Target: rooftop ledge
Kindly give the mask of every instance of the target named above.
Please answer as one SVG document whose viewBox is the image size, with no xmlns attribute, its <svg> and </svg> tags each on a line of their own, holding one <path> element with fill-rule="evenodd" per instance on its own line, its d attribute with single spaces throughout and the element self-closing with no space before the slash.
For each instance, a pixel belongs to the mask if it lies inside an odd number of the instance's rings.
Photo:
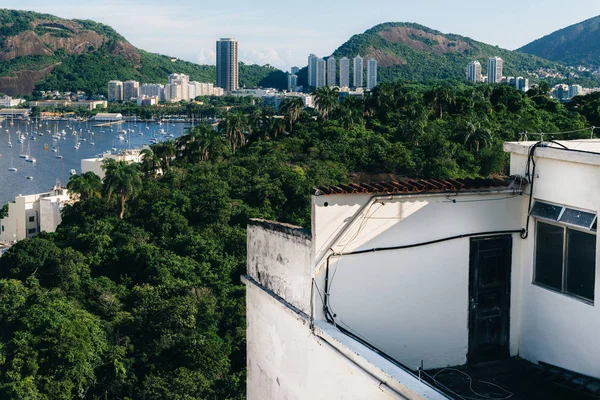
<svg viewBox="0 0 600 400">
<path fill-rule="evenodd" d="M 556 143 L 547 143 L 542 147 L 538 147 L 535 151 L 535 156 L 562 161 L 600 166 L 600 139 L 583 139 L 577 140 L 556 141 Z M 528 156 L 531 146 L 535 145 L 538 141 L 525 141 L 523 142 L 508 142 L 504 143 L 504 151 L 510 153 L 518 154 Z M 560 145 L 566 146 L 568 150 L 564 149 Z"/>
<path fill-rule="evenodd" d="M 269 230 L 280 232 L 293 236 L 306 238 L 308 239 L 312 239 L 312 234 L 310 229 L 305 228 L 298 226 L 290 224 L 267 220 L 261 219 L 250 219 L 248 222 L 248 226 L 259 226 Z"/>
</svg>

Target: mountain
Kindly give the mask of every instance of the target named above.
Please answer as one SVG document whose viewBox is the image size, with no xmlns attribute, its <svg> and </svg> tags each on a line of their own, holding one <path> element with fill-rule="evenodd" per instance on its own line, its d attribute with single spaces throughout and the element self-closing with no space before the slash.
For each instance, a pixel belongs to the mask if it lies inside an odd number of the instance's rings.
<svg viewBox="0 0 600 400">
<path fill-rule="evenodd" d="M 563 74 L 568 74 L 568 68 L 556 62 L 531 55 L 504 49 L 455 34 L 446 34 L 415 23 L 383 23 L 352 37 L 332 54 L 337 58 L 345 56 L 351 58 L 359 54 L 365 59 L 372 57 L 378 61 L 378 81 L 386 81 L 398 79 L 421 81 L 444 79 L 453 79 L 464 80 L 468 61 L 479 60 L 482 66 L 482 74 L 487 72 L 487 57 L 498 56 L 504 60 L 504 76 L 522 76 L 537 80 L 535 72 L 541 69 L 554 69 Z"/>
<path fill-rule="evenodd" d="M 111 27 L 89 20 L 68 20 L 51 15 L 32 12 L 0 9 L 0 93 L 11 95 L 27 95 L 36 90 L 56 89 L 62 91 L 82 90 L 92 94 L 100 93 L 106 94 L 108 81 L 114 79 L 124 80 L 133 79 L 143 82 L 166 82 L 169 73 L 180 72 L 190 75 L 190 79 L 205 82 L 214 82 L 216 78 L 216 66 L 201 65 L 137 49 Z M 240 85 L 249 87 L 260 86 L 283 87 L 287 85 L 285 74 L 272 66 L 247 65 L 240 62 Z"/>
<path fill-rule="evenodd" d="M 525 53 L 532 54 L 537 56 L 575 66 L 582 65 L 587 66 L 600 67 L 600 15 L 584 21 L 554 32 L 530 43 L 516 50 Z"/>
</svg>

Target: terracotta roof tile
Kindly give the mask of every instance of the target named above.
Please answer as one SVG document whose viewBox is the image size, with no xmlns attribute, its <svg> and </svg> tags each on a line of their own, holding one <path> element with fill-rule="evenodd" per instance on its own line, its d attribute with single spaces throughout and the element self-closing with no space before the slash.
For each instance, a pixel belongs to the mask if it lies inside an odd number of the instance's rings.
<svg viewBox="0 0 600 400">
<path fill-rule="evenodd" d="M 509 189 L 520 183 L 514 178 L 508 178 L 505 180 L 490 178 L 465 178 L 463 179 L 432 179 L 387 181 L 372 183 L 359 184 L 355 183 L 333 186 L 320 186 L 313 189 L 313 195 L 356 194 L 402 194 L 425 193 L 452 193 L 464 191 L 479 191 L 493 189 Z"/>
</svg>

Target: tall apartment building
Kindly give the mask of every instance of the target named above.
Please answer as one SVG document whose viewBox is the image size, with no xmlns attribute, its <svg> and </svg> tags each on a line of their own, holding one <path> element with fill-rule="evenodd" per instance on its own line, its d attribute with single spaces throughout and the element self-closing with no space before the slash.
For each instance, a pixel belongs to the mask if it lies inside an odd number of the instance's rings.
<svg viewBox="0 0 600 400">
<path fill-rule="evenodd" d="M 330 86 L 336 86 L 336 73 L 337 75 L 336 66 L 336 59 L 332 56 L 330 56 L 327 60 L 327 85 Z"/>
<path fill-rule="evenodd" d="M 308 86 L 311 87 L 316 87 L 316 74 L 317 62 L 318 58 L 315 54 L 310 54 L 308 58 Z"/>
<path fill-rule="evenodd" d="M 376 85 L 377 87 L 377 60 L 373 58 L 371 58 L 367 60 L 367 88 L 369 89 L 373 89 Z"/>
<path fill-rule="evenodd" d="M 569 98 L 572 98 L 582 94 L 582 87 L 579 85 L 575 84 L 569 86 Z"/>
<path fill-rule="evenodd" d="M 353 86 L 358 88 L 359 87 L 363 87 L 363 79 L 364 71 L 363 58 L 359 55 L 357 55 L 353 60 L 353 65 L 354 69 L 353 74 Z"/>
<path fill-rule="evenodd" d="M 153 97 L 157 97 L 161 101 L 165 101 L 164 90 L 164 85 L 160 84 L 142 84 L 139 89 L 139 95 L 142 96 Z"/>
<path fill-rule="evenodd" d="M 130 81 L 125 81 L 123 85 L 123 100 L 126 101 L 131 101 L 132 99 L 136 99 L 139 95 L 139 88 L 140 86 L 138 81 L 128 80 Z"/>
<path fill-rule="evenodd" d="M 174 101 L 186 100 L 186 101 L 190 99 L 189 94 L 189 75 L 175 73 L 168 76 L 168 83 L 171 85 L 177 85 L 181 86 L 180 91 L 180 97 Z"/>
<path fill-rule="evenodd" d="M 168 83 L 170 84 L 165 85 L 165 101 L 172 102 L 178 102 L 182 100 L 183 100 L 182 91 L 183 87 L 181 84 L 173 83 L 175 84 Z"/>
<path fill-rule="evenodd" d="M 300 68 L 296 66 L 292 66 L 294 67 L 291 67 L 290 72 L 292 74 L 298 75 L 299 69 Z"/>
<path fill-rule="evenodd" d="M 292 92 L 296 90 L 296 88 L 298 85 L 298 76 L 295 74 L 289 74 L 287 78 L 288 78 L 288 82 L 287 87 L 288 92 Z"/>
<path fill-rule="evenodd" d="M 238 77 L 238 43 L 236 40 L 229 38 L 222 38 L 216 42 L 216 56 L 217 78 L 217 86 L 229 93 L 239 88 Z"/>
<path fill-rule="evenodd" d="M 349 59 L 346 57 L 342 57 L 339 61 L 340 72 L 339 85 L 341 88 L 348 87 L 350 86 L 349 75 L 349 64 L 350 66 Z"/>
<path fill-rule="evenodd" d="M 123 81 L 112 80 L 108 82 L 108 101 L 123 101 L 123 94 L 124 96 L 123 89 Z"/>
<path fill-rule="evenodd" d="M 318 58 L 316 62 L 315 86 L 315 87 L 319 88 L 325 86 L 326 84 L 326 61 L 320 58 Z"/>
<path fill-rule="evenodd" d="M 529 89 L 529 80 L 526 78 L 520 77 L 516 77 L 514 82 L 515 86 L 515 88 L 523 92 L 527 92 Z"/>
<path fill-rule="evenodd" d="M 474 82 L 472 83 L 480 82 L 482 81 L 481 66 L 481 64 L 477 61 L 472 61 L 468 63 L 467 67 L 466 78 L 468 82 Z"/>
<path fill-rule="evenodd" d="M 496 83 L 500 83 L 502 80 L 503 60 L 499 57 L 490 57 L 488 60 L 488 83 L 492 84 Z"/>
</svg>

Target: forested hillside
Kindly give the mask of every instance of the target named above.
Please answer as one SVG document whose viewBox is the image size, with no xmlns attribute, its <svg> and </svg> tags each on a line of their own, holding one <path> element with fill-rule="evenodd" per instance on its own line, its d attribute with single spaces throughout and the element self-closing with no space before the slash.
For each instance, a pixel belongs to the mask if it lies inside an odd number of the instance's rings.
<svg viewBox="0 0 600 400">
<path fill-rule="evenodd" d="M 30 95 L 34 89 L 68 91 L 82 90 L 89 94 L 107 94 L 107 81 L 115 79 L 124 80 L 133 79 L 143 82 L 166 83 L 169 73 L 180 72 L 190 75 L 190 79 L 202 82 L 216 82 L 216 66 L 200 65 L 137 49 L 111 27 L 89 20 L 69 20 L 46 14 L 24 11 L 0 9 L 0 93 L 12 95 Z M 239 80 L 242 87 L 267 86 L 285 88 L 287 84 L 285 74 L 271 66 L 248 65 L 241 63 Z"/>
<path fill-rule="evenodd" d="M 202 124 L 175 142 L 159 143 L 145 151 L 142 164 L 107 163 L 104 183 L 91 173 L 72 177 L 68 188 L 82 200 L 64 210 L 64 219 L 57 232 L 18 242 L 0 260 L 0 399 L 243 399 L 245 395 L 245 327 L 244 288 L 239 279 L 245 270 L 245 229 L 249 218 L 266 218 L 310 227 L 310 188 L 359 180 L 475 177 L 507 173 L 508 160 L 502 149 L 502 142 L 519 138 L 519 132 L 581 131 L 568 137 L 588 137 L 590 122 L 597 123 L 598 97 L 577 98 L 576 106 L 569 110 L 540 91 L 531 91 L 526 95 L 504 85 L 453 86 L 445 85 L 425 86 L 400 83 L 380 84 L 367 99 L 345 98 L 338 104 L 336 89 L 322 88 L 316 94 L 318 111 L 304 110 L 300 99 L 288 99 L 278 111 L 240 99 L 206 99 L 207 110 L 230 100 L 234 106 L 225 115 L 218 132 Z"/>
</svg>

